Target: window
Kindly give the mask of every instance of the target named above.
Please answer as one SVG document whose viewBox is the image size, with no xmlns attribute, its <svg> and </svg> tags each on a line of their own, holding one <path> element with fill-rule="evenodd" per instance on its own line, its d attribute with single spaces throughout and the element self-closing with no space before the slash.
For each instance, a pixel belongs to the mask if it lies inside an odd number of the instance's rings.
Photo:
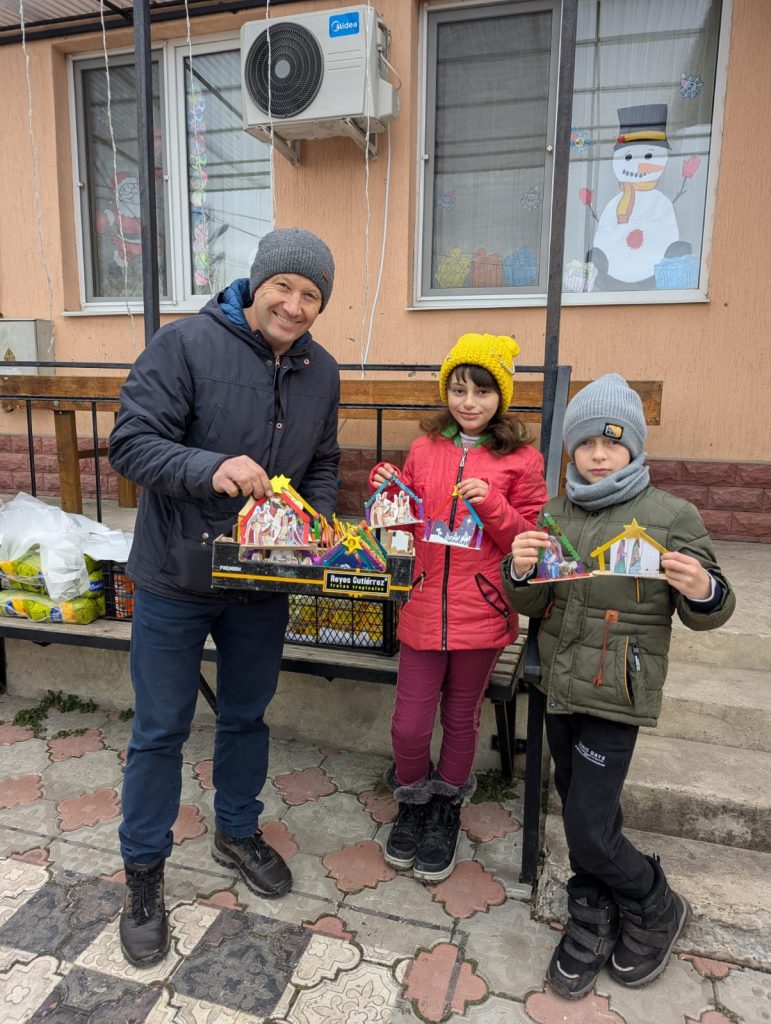
<svg viewBox="0 0 771 1024">
<path fill-rule="evenodd" d="M 703 299 L 707 203 L 721 11 L 721 0 L 580 0 L 562 291 L 567 302 L 662 301 Z M 559 3 L 501 2 L 426 11 L 426 108 L 418 301 L 427 305 L 455 306 L 536 304 L 545 302 L 558 51 Z"/>
<path fill-rule="evenodd" d="M 168 44 L 153 54 L 153 80 L 159 269 L 162 301 L 199 307 L 203 298 L 219 291 L 233 279 L 247 275 L 253 253 L 261 236 L 271 228 L 272 212 L 269 148 L 243 131 L 241 115 L 240 52 L 233 41 L 194 45 L 191 60 L 187 44 Z M 126 299 L 142 299 L 142 281 L 136 110 L 136 74 L 132 55 L 109 56 L 110 118 L 108 114 L 108 86 L 103 56 L 74 61 L 75 114 L 82 251 L 82 301 L 125 309 Z"/>
</svg>

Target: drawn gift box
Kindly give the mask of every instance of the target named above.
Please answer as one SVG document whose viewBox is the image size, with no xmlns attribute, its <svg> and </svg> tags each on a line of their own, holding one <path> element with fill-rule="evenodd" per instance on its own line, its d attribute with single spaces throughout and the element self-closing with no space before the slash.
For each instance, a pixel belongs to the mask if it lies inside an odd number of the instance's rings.
<svg viewBox="0 0 771 1024">
<path fill-rule="evenodd" d="M 522 287 L 536 284 L 538 273 L 535 259 L 529 245 L 524 245 L 513 252 L 502 260 L 503 275 L 505 285 L 512 287 Z"/>
<path fill-rule="evenodd" d="M 471 266 L 471 259 L 467 256 L 463 255 L 460 248 L 454 248 L 442 257 L 435 275 L 436 283 L 442 288 L 460 288 L 464 286 Z"/>
<path fill-rule="evenodd" d="M 698 287 L 699 271 L 699 259 L 693 255 L 685 255 L 678 257 L 665 258 L 654 264 L 655 285 L 657 289 L 665 290 L 676 289 L 693 289 Z"/>
<path fill-rule="evenodd" d="M 499 254 L 488 254 L 484 249 L 480 249 L 475 255 L 471 267 L 472 288 L 481 288 L 501 287 L 503 283 L 503 269 Z"/>
<path fill-rule="evenodd" d="M 595 265 L 591 262 L 585 262 L 575 259 L 570 261 L 564 269 L 563 278 L 563 291 L 575 293 L 587 293 L 592 291 L 597 277 L 598 271 Z"/>
</svg>

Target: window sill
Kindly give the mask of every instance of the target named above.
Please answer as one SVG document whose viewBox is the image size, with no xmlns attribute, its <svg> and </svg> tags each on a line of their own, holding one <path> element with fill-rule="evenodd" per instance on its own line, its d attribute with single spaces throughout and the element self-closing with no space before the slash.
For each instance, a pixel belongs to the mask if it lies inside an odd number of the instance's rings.
<svg viewBox="0 0 771 1024">
<path fill-rule="evenodd" d="M 74 317 L 126 316 L 130 314 L 141 317 L 145 313 L 142 301 L 127 304 L 123 302 L 86 303 L 79 309 L 62 311 L 62 316 L 67 317 Z M 207 295 L 178 302 L 166 301 L 160 303 L 159 309 L 160 315 L 195 314 L 201 310 L 211 297 Z"/>
<path fill-rule="evenodd" d="M 569 293 L 562 293 L 562 307 L 576 306 L 637 305 L 706 303 L 710 301 L 707 294 L 699 290 L 673 290 L 655 291 L 589 293 L 585 294 Z M 452 309 L 511 308 L 545 307 L 547 303 L 546 295 L 515 296 L 483 295 L 477 296 L 455 296 L 443 298 L 417 298 L 412 305 L 407 307 L 408 311 Z"/>
</svg>

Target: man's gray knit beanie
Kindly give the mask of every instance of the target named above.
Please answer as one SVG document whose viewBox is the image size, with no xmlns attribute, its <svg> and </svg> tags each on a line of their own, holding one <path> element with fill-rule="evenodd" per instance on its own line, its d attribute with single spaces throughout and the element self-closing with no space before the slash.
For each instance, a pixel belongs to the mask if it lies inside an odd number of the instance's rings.
<svg viewBox="0 0 771 1024">
<path fill-rule="evenodd" d="M 332 291 L 335 269 L 333 257 L 326 243 L 309 231 L 296 228 L 284 228 L 271 231 L 260 240 L 257 253 L 252 264 L 250 274 L 250 293 L 251 297 L 264 281 L 275 275 L 292 273 L 306 277 L 316 285 L 321 293 L 321 311 L 325 308 Z"/>
<path fill-rule="evenodd" d="M 633 459 L 643 452 L 647 431 L 641 399 L 620 375 L 613 373 L 602 376 L 585 387 L 570 401 L 566 409 L 563 430 L 563 441 L 568 454 L 572 457 L 577 446 L 584 440 L 593 436 L 608 436 L 624 445 L 630 452 Z"/>
</svg>

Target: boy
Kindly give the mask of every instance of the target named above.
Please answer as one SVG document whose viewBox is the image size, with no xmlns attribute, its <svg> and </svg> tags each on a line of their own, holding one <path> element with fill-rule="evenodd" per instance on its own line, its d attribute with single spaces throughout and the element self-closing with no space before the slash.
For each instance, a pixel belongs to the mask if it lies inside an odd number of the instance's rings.
<svg viewBox="0 0 771 1024">
<path fill-rule="evenodd" d="M 691 911 L 686 900 L 669 888 L 657 857 L 644 856 L 623 834 L 620 798 L 640 726 L 655 726 L 660 710 L 674 612 L 692 630 L 714 629 L 727 621 L 735 607 L 735 595 L 719 568 L 699 513 L 692 504 L 651 486 L 643 448 L 647 433 L 641 400 L 618 374 L 607 374 L 581 390 L 568 405 L 562 434 L 571 461 L 567 468 L 566 492 L 544 506 L 589 569 L 596 568 L 590 553 L 618 535 L 635 520 L 662 547 L 661 566 L 667 577 L 605 575 L 581 581 L 526 585 L 550 539 L 546 532 L 526 531 L 516 537 L 501 569 L 509 603 L 519 612 L 543 619 L 538 636 L 542 675 L 541 686 L 547 697 L 546 728 L 573 875 L 567 884 L 569 920 L 547 970 L 547 981 L 560 996 L 578 999 L 590 990 L 606 961 L 613 979 L 630 987 L 643 985 L 661 974 Z"/>
</svg>

